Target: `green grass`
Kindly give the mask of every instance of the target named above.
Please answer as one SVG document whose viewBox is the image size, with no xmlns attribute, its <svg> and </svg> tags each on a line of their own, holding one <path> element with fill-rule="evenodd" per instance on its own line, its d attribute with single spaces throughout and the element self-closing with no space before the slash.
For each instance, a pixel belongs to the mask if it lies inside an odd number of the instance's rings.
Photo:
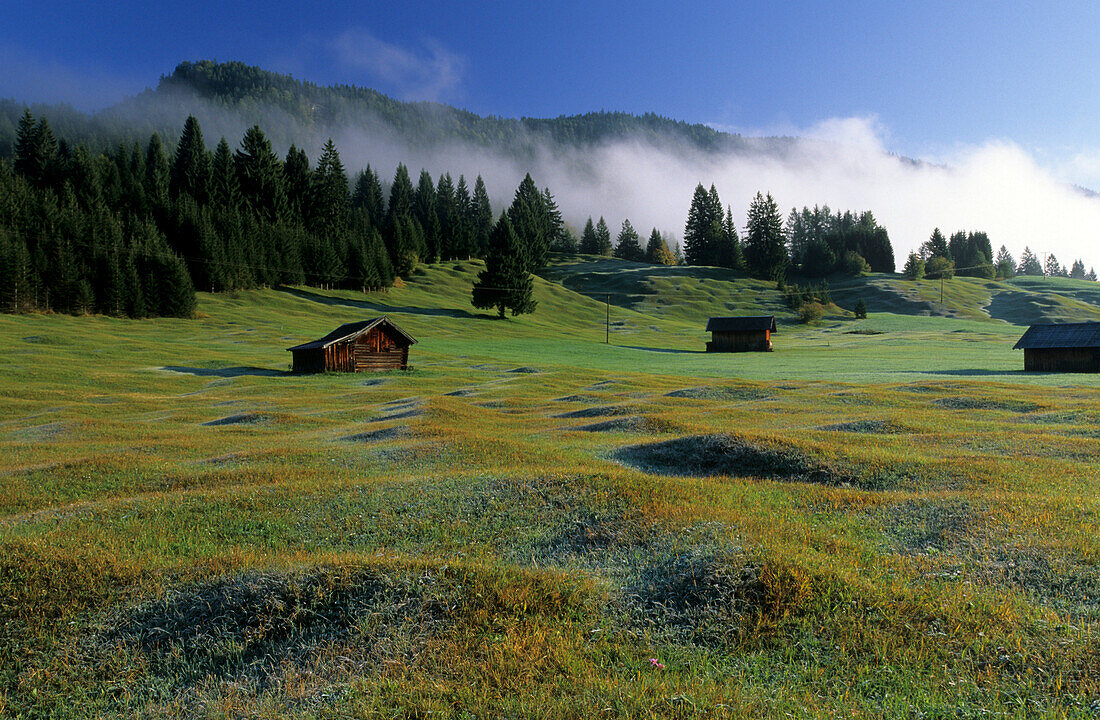
<svg viewBox="0 0 1100 720">
<path fill-rule="evenodd" d="M 1069 319 L 1094 317 L 1092 287 L 1059 280 L 948 281 L 952 310 L 921 316 L 905 296 L 928 299 L 931 287 L 884 276 L 833 284 L 837 303 L 868 296 L 869 319 L 855 322 L 839 312 L 814 326 L 795 325 L 775 287 L 705 269 L 666 269 L 583 259 L 557 263 L 536 285 L 537 313 L 501 321 L 472 310 L 467 299 L 476 261 L 430 266 L 387 293 L 273 289 L 200 297 L 199 319 L 138 321 L 46 315 L 0 316 L 0 650 L 0 717 L 869 717 L 1088 716 L 1100 694 L 1100 535 L 1100 377 L 1025 373 L 1012 345 L 1024 329 L 986 310 L 1052 304 Z M 417 338 L 408 373 L 289 375 L 289 347 L 349 321 L 384 312 Z M 778 313 L 775 353 L 725 356 L 702 353 L 708 314 Z M 611 343 L 604 344 L 606 307 L 598 291 L 611 295 Z"/>
</svg>

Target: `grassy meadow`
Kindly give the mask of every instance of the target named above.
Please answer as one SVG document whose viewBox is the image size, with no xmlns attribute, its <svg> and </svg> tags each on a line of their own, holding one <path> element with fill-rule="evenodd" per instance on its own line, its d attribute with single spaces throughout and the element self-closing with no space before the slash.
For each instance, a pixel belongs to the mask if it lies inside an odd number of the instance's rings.
<svg viewBox="0 0 1100 720">
<path fill-rule="evenodd" d="M 940 284 L 882 275 L 833 285 L 833 300 L 845 308 L 865 297 L 871 317 L 858 321 L 836 306 L 817 325 L 797 325 L 772 283 L 728 279 L 717 271 L 580 259 L 557 262 L 536 283 L 537 312 L 500 321 L 469 307 L 469 288 L 479 262 L 446 263 L 422 269 L 400 287 L 376 295 L 298 287 L 201 296 L 196 320 L 138 320 L 50 315 L 0 317 L 0 717 L 431 718 L 1075 717 L 1100 710 L 1100 376 L 1022 373 L 1022 353 L 1010 349 L 1025 328 L 1005 321 L 1100 319 L 1096 283 L 1038 279 L 999 282 L 959 278 Z M 338 324 L 385 313 L 416 338 L 407 373 L 293 375 L 285 348 L 325 334 Z M 773 354 L 704 354 L 708 315 L 779 314 Z M 610 296 L 610 344 L 603 340 Z"/>
</svg>

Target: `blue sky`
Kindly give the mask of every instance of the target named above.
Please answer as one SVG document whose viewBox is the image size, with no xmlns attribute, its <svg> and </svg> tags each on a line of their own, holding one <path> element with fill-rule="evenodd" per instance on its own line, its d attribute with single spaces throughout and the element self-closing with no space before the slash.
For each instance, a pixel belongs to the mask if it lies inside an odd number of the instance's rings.
<svg viewBox="0 0 1100 720">
<path fill-rule="evenodd" d="M 1054 162 L 1067 160 L 1098 145 L 1095 118 L 1100 117 L 1100 58 L 1093 35 L 1100 26 L 1100 4 L 1015 2 L 826 2 L 564 3 L 482 2 L 293 3 L 274 0 L 265 3 L 9 2 L 0 25 L 0 95 L 28 99 L 69 99 L 79 106 L 96 106 L 151 85 L 182 59 L 242 60 L 325 84 L 341 82 L 370 86 L 399 97 L 442 100 L 482 114 L 543 117 L 605 109 L 656 113 L 748 133 L 794 133 L 831 117 L 876 117 L 891 150 L 912 155 L 936 154 L 959 143 L 980 143 L 993 138 L 1013 141 Z"/>
</svg>

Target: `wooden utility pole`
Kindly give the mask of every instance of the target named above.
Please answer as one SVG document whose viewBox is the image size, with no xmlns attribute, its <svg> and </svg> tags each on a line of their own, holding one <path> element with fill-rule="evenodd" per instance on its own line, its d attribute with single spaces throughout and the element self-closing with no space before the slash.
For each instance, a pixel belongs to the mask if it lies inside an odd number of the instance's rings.
<svg viewBox="0 0 1100 720">
<path fill-rule="evenodd" d="M 610 315 L 610 294 L 606 294 L 606 310 L 605 333 L 605 344 L 609 344 L 609 337 Z"/>
</svg>

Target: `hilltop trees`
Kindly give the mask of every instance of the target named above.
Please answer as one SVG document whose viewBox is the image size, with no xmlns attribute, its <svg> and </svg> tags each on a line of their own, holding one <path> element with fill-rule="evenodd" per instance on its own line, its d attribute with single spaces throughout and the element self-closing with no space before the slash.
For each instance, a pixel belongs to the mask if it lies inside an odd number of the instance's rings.
<svg viewBox="0 0 1100 720">
<path fill-rule="evenodd" d="M 994 266 L 995 277 L 1006 279 L 1012 278 L 1016 273 L 1016 269 L 1014 260 L 1012 256 L 1003 244 L 998 251 L 995 261 Z"/>
<path fill-rule="evenodd" d="M 833 213 L 828 206 L 812 208 L 803 207 L 801 211 L 792 209 L 787 219 L 785 229 L 792 265 L 805 276 L 822 277 L 836 272 L 856 274 L 865 267 L 875 272 L 895 272 L 895 260 L 887 229 L 879 225 L 870 210 L 857 214 L 849 211 Z"/>
<path fill-rule="evenodd" d="M 1022 252 L 1016 274 L 1028 276 L 1043 276 L 1043 268 L 1038 259 L 1032 252 L 1029 247 L 1025 246 L 1023 253 Z"/>
<path fill-rule="evenodd" d="M 485 269 L 480 272 L 472 290 L 472 306 L 481 309 L 497 308 L 500 318 L 505 318 L 505 309 L 511 309 L 513 316 L 533 312 L 537 304 L 533 297 L 533 280 L 527 268 L 525 250 L 513 227 L 509 217 L 506 213 L 501 216 L 490 236 Z"/>
<path fill-rule="evenodd" d="M 925 276 L 925 262 L 917 252 L 911 252 L 908 257 L 903 270 L 904 276 L 910 280 L 919 280 Z"/>
<path fill-rule="evenodd" d="M 640 238 L 628 219 L 623 221 L 622 227 L 617 239 L 617 243 L 614 252 L 615 257 L 625 260 L 637 262 L 642 262 L 645 258 L 645 253 L 640 245 Z"/>
<path fill-rule="evenodd" d="M 788 261 L 783 226 L 783 221 L 776 204 L 770 193 L 765 196 L 758 191 L 749 208 L 743 247 L 746 268 L 753 276 L 769 279 L 775 279 L 782 276 L 786 269 Z"/>
<path fill-rule="evenodd" d="M 645 260 L 651 264 L 666 265 L 675 265 L 675 259 L 665 240 L 657 229 L 653 228 L 646 247 L 645 256 Z"/>
</svg>

